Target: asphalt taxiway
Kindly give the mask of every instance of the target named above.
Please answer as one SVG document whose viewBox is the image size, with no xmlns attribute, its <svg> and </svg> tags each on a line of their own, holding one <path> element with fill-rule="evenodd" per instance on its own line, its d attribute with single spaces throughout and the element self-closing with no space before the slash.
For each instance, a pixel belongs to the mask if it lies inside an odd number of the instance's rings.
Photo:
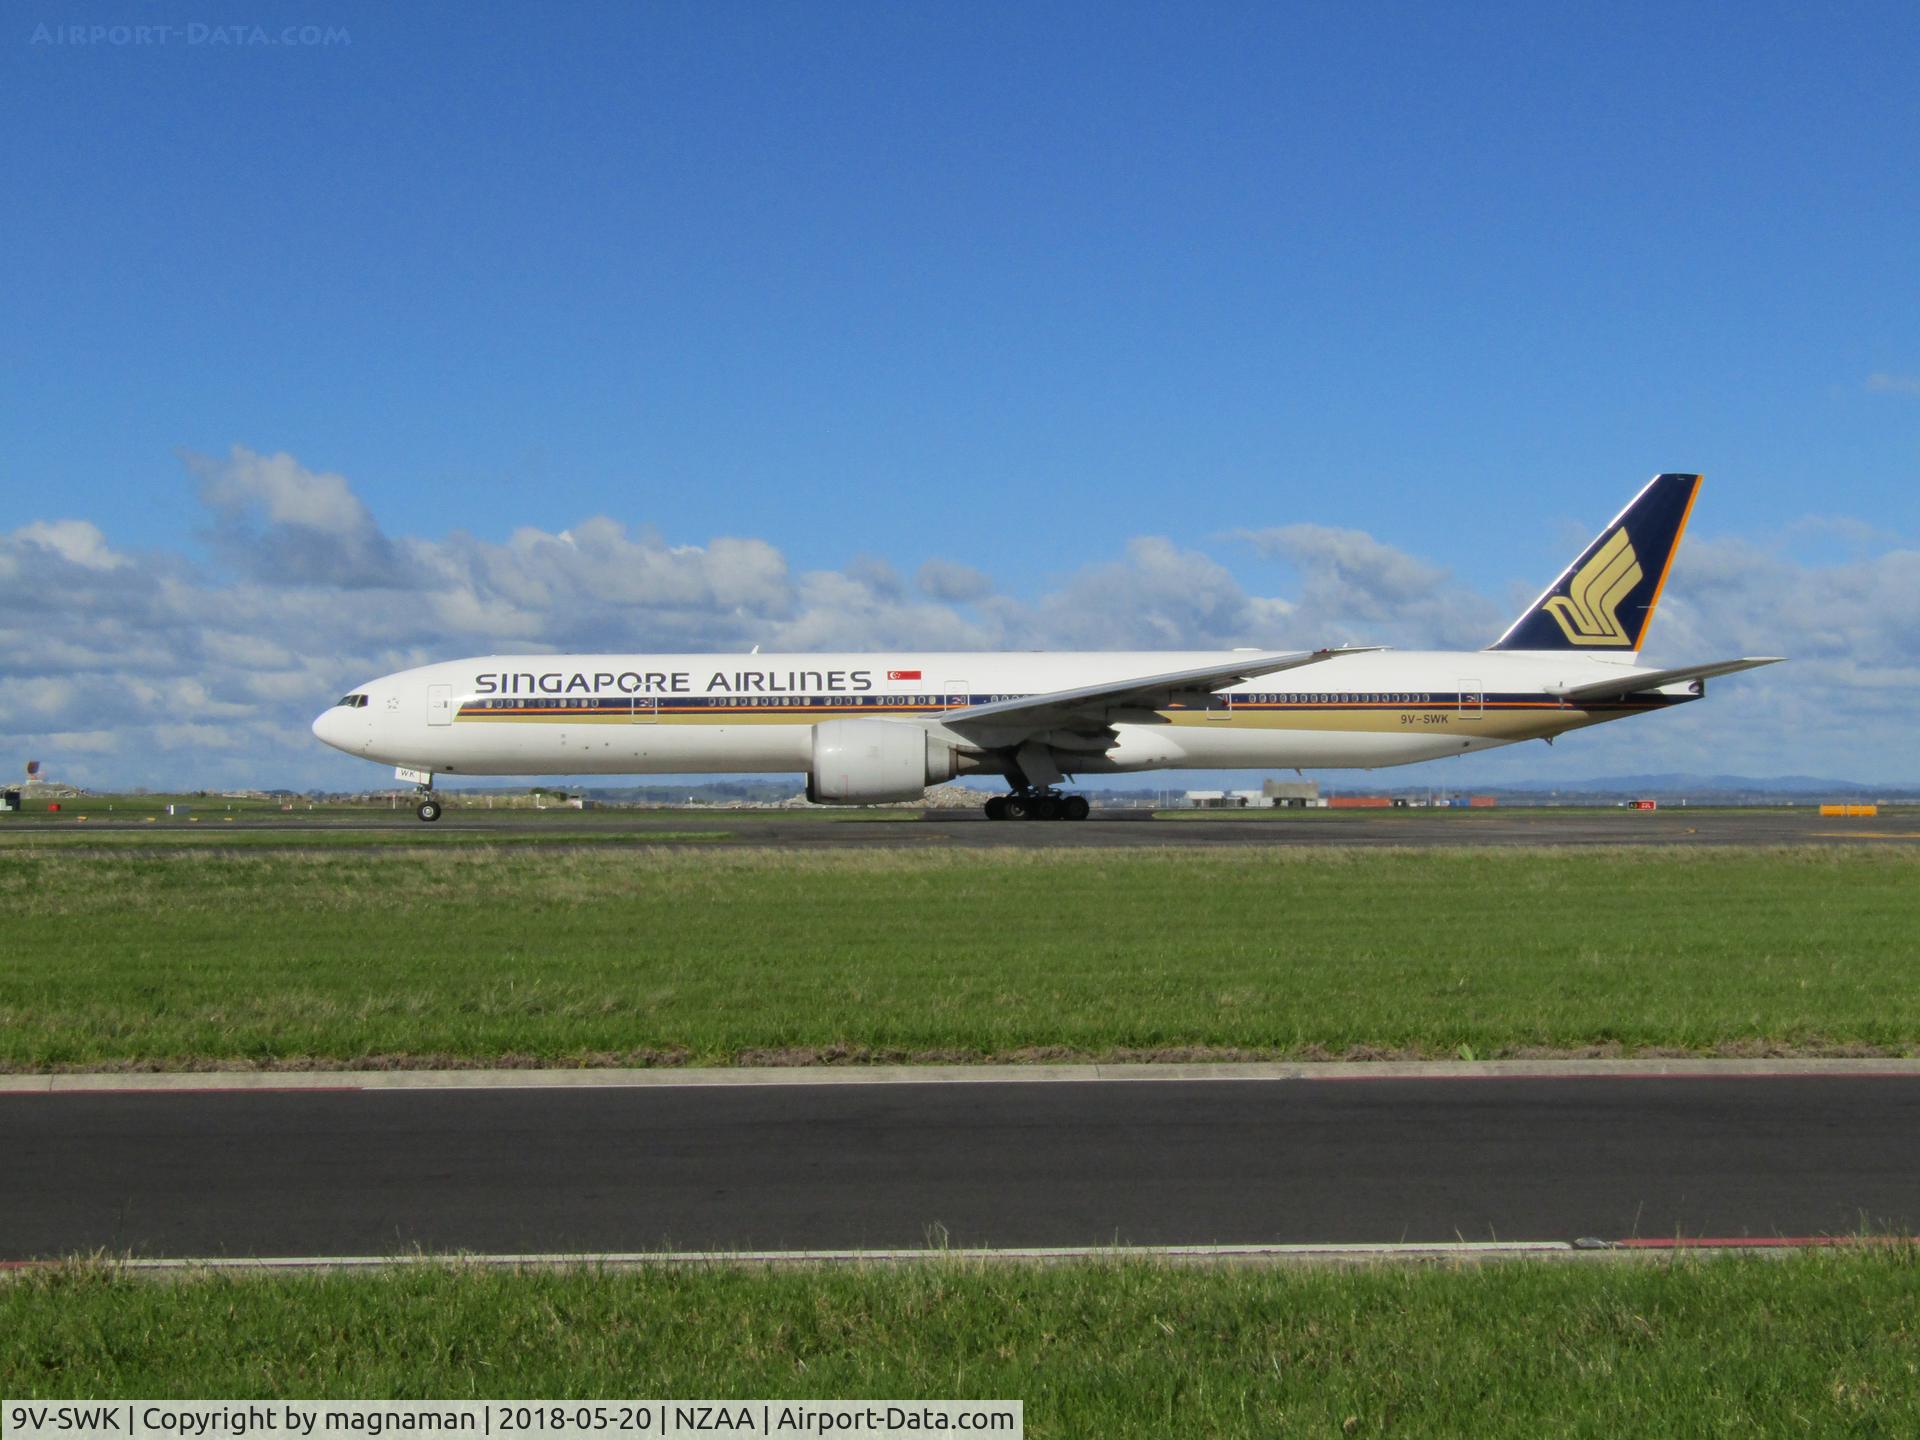
<svg viewBox="0 0 1920 1440">
<path fill-rule="evenodd" d="M 1403 1242 L 1827 1235 L 1920 1228 L 1920 1074 L 1749 1074 L 1372 1078 L 1359 1068 L 1348 1078 L 632 1085 L 142 1093 L 75 1090 L 0 1095 L 0 1259 L 16 1261 L 98 1250 L 151 1256 L 396 1255 L 414 1248 L 502 1253 Z"/>
<path fill-rule="evenodd" d="M 184 837 L 196 844 L 258 843 L 267 837 L 291 843 L 387 843 L 414 837 L 433 844 L 463 840 L 556 843 L 723 843 L 797 849 L 967 846 L 1098 848 L 1284 846 L 1352 846 L 1745 845 L 1920 845 L 1920 808 L 1845 819 L 1818 816 L 1812 808 L 1631 811 L 1607 809 L 1515 809 L 1284 811 L 1181 817 L 1156 816 L 1146 811 L 1099 812 L 1086 821 L 991 822 L 975 811 L 929 811 L 925 816 L 829 817 L 718 809 L 540 814 L 449 809 L 442 820 L 428 826 L 404 810 L 389 814 L 208 816 L 189 825 L 174 818 L 154 823 L 103 813 L 15 818 L 0 837 L 71 843 L 104 834 L 123 845 L 136 833 L 166 845 Z"/>
</svg>

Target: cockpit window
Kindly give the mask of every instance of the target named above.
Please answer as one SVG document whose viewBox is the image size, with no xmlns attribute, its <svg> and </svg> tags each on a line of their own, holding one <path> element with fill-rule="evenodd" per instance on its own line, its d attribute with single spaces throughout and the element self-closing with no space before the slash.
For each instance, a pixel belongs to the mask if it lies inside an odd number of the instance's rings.
<svg viewBox="0 0 1920 1440">
<path fill-rule="evenodd" d="M 354 693 L 342 697 L 337 703 L 337 707 L 354 708 L 365 708 L 368 703 L 368 696 L 363 693 Z"/>
</svg>

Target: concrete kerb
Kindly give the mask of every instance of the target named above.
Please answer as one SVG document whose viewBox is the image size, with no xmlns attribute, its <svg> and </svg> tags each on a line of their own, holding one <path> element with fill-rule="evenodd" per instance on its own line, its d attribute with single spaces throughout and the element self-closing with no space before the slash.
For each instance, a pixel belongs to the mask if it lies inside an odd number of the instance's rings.
<svg viewBox="0 0 1920 1440">
<path fill-rule="evenodd" d="M 122 1072 L 0 1074 L 0 1094 L 115 1092 L 193 1093 L 218 1092 L 648 1088 L 857 1085 L 1227 1081 L 1318 1081 L 1621 1078 L 1699 1078 L 1843 1076 L 1920 1076 L 1920 1057 L 1755 1059 L 1684 1058 L 1222 1063 L 1181 1063 L 673 1068 L 641 1069 L 523 1069 Z"/>
</svg>

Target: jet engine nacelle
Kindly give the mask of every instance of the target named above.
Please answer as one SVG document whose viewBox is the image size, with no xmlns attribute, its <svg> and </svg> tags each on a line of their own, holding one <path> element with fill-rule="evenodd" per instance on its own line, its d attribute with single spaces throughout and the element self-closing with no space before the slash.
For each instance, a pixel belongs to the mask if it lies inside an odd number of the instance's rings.
<svg viewBox="0 0 1920 1440">
<path fill-rule="evenodd" d="M 807 782 L 807 799 L 819 804 L 865 804 L 918 799 L 928 786 L 952 779 L 959 768 L 954 747 L 918 726 L 897 721 L 874 719 L 835 719 L 813 726 L 812 763 Z"/>
</svg>

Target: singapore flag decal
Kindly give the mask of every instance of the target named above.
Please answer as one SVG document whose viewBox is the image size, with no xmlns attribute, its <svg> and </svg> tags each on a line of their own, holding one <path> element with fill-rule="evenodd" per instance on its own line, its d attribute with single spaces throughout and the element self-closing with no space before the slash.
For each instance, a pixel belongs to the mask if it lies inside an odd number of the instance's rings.
<svg viewBox="0 0 1920 1440">
<path fill-rule="evenodd" d="M 887 677 L 890 681 L 909 680 L 920 680 L 923 672 L 917 670 L 891 670 L 887 672 Z"/>
</svg>

